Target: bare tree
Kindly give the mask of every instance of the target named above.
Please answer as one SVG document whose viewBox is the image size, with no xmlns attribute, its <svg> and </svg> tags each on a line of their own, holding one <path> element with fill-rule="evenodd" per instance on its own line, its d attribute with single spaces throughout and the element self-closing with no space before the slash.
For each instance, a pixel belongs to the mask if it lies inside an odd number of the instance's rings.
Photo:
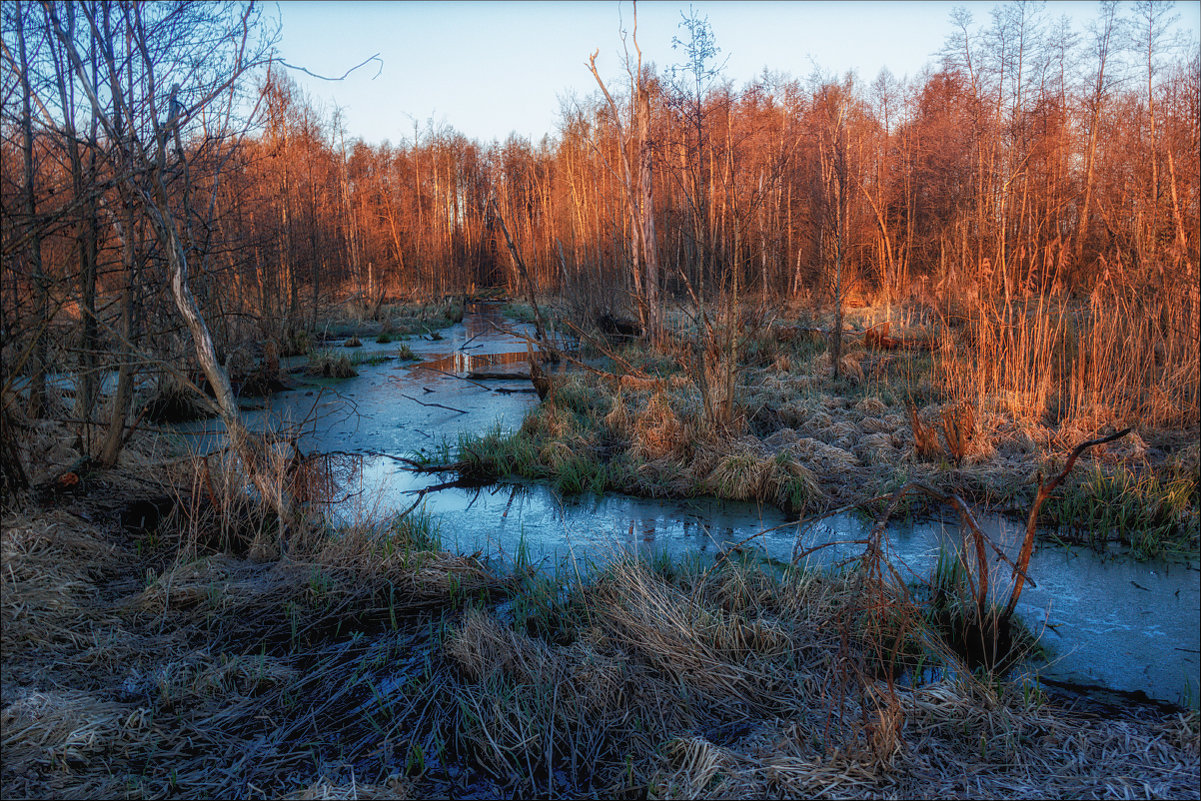
<svg viewBox="0 0 1201 801">
<path fill-rule="evenodd" d="M 662 325 L 662 311 L 659 296 L 660 271 L 657 240 L 655 231 L 653 186 L 654 166 L 654 147 L 650 134 L 650 103 L 646 75 L 643 68 L 642 53 L 637 41 L 637 11 L 635 2 L 630 40 L 637 54 L 633 59 L 626 48 L 625 64 L 629 82 L 629 101 L 628 126 L 624 125 L 616 103 L 600 75 L 595 62 L 600 50 L 591 54 L 588 66 L 604 96 L 617 129 L 622 170 L 621 179 L 630 218 L 634 286 L 638 301 L 640 321 L 652 342 L 658 342 Z M 631 150 L 636 154 L 637 171 L 632 167 Z"/>
<path fill-rule="evenodd" d="M 60 9 L 49 3 L 43 5 L 56 39 L 78 85 L 90 103 L 95 120 L 113 143 L 118 143 L 115 156 L 117 175 L 142 205 L 166 258 L 171 298 L 190 335 L 198 363 L 213 392 L 233 450 L 265 500 L 275 506 L 282 528 L 290 522 L 289 504 L 282 487 L 270 477 L 269 453 L 244 427 L 228 376 L 216 357 L 211 333 L 191 288 L 189 254 L 180 228 L 188 222 L 174 206 L 167 184 L 172 173 L 187 170 L 187 157 L 182 148 L 182 135 L 191 120 L 210 107 L 226 117 L 226 125 L 209 128 L 229 131 L 238 84 L 246 73 L 268 63 L 273 54 L 273 39 L 263 35 L 253 3 L 239 8 L 224 5 L 176 4 L 153 6 L 124 1 L 118 5 L 117 33 L 133 44 L 128 57 L 136 62 L 141 80 L 134 86 L 123 77 L 112 42 L 117 36 L 103 36 L 107 24 L 95 5 L 79 7 L 89 31 L 88 46 L 103 59 L 104 76 L 89 71 L 76 34 L 64 25 Z M 164 99 L 159 90 L 172 80 L 171 94 Z"/>
<path fill-rule="evenodd" d="M 37 220 L 36 186 L 36 171 L 34 159 L 34 141 L 32 125 L 32 98 L 30 61 L 26 39 L 26 27 L 29 16 L 20 0 L 13 3 L 19 61 L 14 72 L 20 76 L 22 110 L 21 119 L 24 195 L 27 238 L 25 248 L 30 264 L 32 281 L 35 297 L 33 314 L 37 328 L 31 353 L 32 370 L 28 414 L 35 418 L 41 415 L 45 405 L 45 384 L 47 353 L 47 339 L 46 328 L 49 312 L 47 281 L 42 262 L 42 227 Z"/>
<path fill-rule="evenodd" d="M 831 232 L 833 238 L 832 251 L 835 315 L 834 327 L 831 338 L 831 359 L 834 378 L 839 377 L 842 346 L 843 310 L 843 270 L 846 250 L 847 222 L 849 211 L 847 126 L 849 83 L 846 87 L 830 83 L 820 88 L 820 106 L 824 106 L 824 114 L 819 123 L 819 146 L 823 200 L 822 230 Z"/>
</svg>

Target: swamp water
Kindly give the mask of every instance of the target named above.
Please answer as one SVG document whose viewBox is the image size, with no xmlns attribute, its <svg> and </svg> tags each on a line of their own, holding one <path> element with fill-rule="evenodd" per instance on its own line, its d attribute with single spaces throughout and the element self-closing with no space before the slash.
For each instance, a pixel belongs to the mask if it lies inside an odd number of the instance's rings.
<svg viewBox="0 0 1201 801">
<path fill-rule="evenodd" d="M 415 473 L 391 457 L 427 451 L 462 434 L 515 429 L 538 400 L 527 378 L 525 341 L 500 330 L 506 322 L 492 306 L 477 306 L 438 340 L 412 339 L 407 344 L 421 362 L 396 361 L 396 345 L 371 343 L 344 352 L 360 360 L 357 377 L 333 383 L 318 381 L 271 397 L 265 407 L 246 410 L 250 427 L 299 427 L 303 452 L 353 454 L 349 496 L 338 512 L 347 518 L 407 509 L 420 491 L 443 483 L 446 477 Z M 1050 664 L 1037 666 L 1041 675 L 1058 682 L 1099 687 L 1183 705 L 1196 705 L 1201 661 L 1201 574 L 1196 563 L 1138 562 L 1124 556 L 1043 544 L 1035 549 L 1028 573 L 1037 586 L 1027 584 L 1016 611 L 1050 654 Z M 711 555 L 742 541 L 770 559 L 787 564 L 797 546 L 798 529 L 776 508 L 712 499 L 666 500 L 642 499 L 616 494 L 561 497 L 546 486 L 518 481 L 475 488 L 452 487 L 427 492 L 420 502 L 437 523 L 444 548 L 510 560 L 520 553 L 537 564 L 580 569 L 624 551 L 638 550 L 678 558 L 690 554 Z M 947 521 L 895 522 L 888 529 L 888 557 L 906 580 L 930 576 L 941 550 L 958 548 L 961 536 L 956 518 Z M 800 548 L 865 539 L 871 524 L 855 515 L 824 519 L 801 533 Z M 978 520 L 991 539 L 1015 559 L 1024 531 L 1021 523 L 995 516 Z M 818 549 L 807 560 L 813 566 L 833 566 L 862 554 L 863 545 L 848 543 Z M 221 435 L 214 420 L 181 427 L 203 452 Z M 993 557 L 991 584 L 1007 594 L 1011 570 Z"/>
</svg>

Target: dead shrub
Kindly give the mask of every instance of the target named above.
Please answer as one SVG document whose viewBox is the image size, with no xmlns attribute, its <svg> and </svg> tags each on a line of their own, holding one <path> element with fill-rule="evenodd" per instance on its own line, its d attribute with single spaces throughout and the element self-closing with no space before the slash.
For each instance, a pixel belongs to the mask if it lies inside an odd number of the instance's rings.
<svg viewBox="0 0 1201 801">
<path fill-rule="evenodd" d="M 915 406 L 909 405 L 908 410 L 911 430 L 913 435 L 915 451 L 920 458 L 930 460 L 939 458 L 942 452 L 937 432 L 932 426 L 927 425 L 921 421 Z"/>
<path fill-rule="evenodd" d="M 949 408 L 943 409 L 941 413 L 941 430 L 947 450 L 956 466 L 960 465 L 971 447 L 976 431 L 976 418 L 974 409 L 969 404 L 958 404 Z"/>
</svg>

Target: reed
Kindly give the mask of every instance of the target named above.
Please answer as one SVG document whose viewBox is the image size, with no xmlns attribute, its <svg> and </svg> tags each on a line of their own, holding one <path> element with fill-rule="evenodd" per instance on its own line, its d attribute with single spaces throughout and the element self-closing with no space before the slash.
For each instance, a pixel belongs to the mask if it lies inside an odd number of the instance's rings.
<svg viewBox="0 0 1201 801">
<path fill-rule="evenodd" d="M 1040 292 L 1032 297 L 997 300 L 978 299 L 968 311 L 965 328 L 957 334 L 944 318 L 942 346 L 936 353 L 935 364 L 943 386 L 952 401 L 977 409 L 999 409 L 1026 424 L 1050 422 L 1095 429 L 1104 424 L 1170 428 L 1196 426 L 1201 412 L 1201 377 L 1198 360 L 1198 316 L 1201 312 L 1195 287 L 1180 286 L 1150 290 L 1128 281 L 1106 280 L 1095 287 L 1084 303 Z"/>
</svg>

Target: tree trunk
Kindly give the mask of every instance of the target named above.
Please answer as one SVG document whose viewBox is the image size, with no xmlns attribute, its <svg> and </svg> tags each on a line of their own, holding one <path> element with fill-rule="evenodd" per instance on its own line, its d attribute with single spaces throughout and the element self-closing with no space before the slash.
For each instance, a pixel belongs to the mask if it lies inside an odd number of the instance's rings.
<svg viewBox="0 0 1201 801">
<path fill-rule="evenodd" d="M 48 283 L 43 268 L 41 227 L 37 220 L 35 169 L 33 158 L 33 142 L 31 112 L 31 88 L 29 82 L 29 70 L 24 32 L 25 22 L 21 2 L 14 3 L 21 70 L 22 106 L 22 152 L 24 165 L 24 199 L 29 238 L 27 249 L 31 262 L 34 296 L 34 344 L 31 354 L 31 372 L 28 414 L 33 419 L 39 418 L 45 409 L 45 382 L 47 355 Z"/>
<path fill-rule="evenodd" d="M 125 441 L 125 423 L 132 405 L 133 391 L 133 306 L 136 283 L 136 253 L 134 234 L 133 202 L 126 191 L 121 191 L 125 216 L 121 238 L 123 257 L 126 274 L 121 300 L 121 354 L 116 391 L 113 400 L 109 426 L 101 451 L 100 463 L 108 468 L 115 465 Z"/>
<path fill-rule="evenodd" d="M 653 148 L 650 136 L 650 119 L 649 94 L 639 86 L 639 123 L 640 165 L 639 197 L 641 236 L 641 242 L 645 267 L 645 287 L 647 311 L 647 332 L 652 343 L 656 345 L 660 344 L 662 324 L 662 310 L 659 296 L 660 270 L 654 215 L 653 180 L 654 167 Z"/>
</svg>

